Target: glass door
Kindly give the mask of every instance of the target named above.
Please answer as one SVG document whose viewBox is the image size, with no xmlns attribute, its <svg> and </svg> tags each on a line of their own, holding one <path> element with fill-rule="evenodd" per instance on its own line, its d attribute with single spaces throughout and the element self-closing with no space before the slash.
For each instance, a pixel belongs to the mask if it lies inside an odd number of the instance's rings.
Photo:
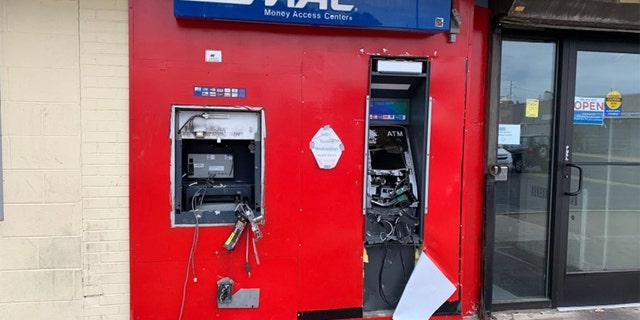
<svg viewBox="0 0 640 320">
<path fill-rule="evenodd" d="M 495 222 L 492 276 L 493 280 L 492 299 L 494 304 L 524 303 L 548 300 L 550 221 L 550 204 L 552 169 L 550 165 L 555 107 L 554 96 L 556 77 L 556 66 L 557 46 L 555 42 L 520 40 L 515 39 L 502 41 L 498 120 L 497 164 L 508 170 L 508 179 L 495 182 Z"/>
<path fill-rule="evenodd" d="M 561 216 L 558 236 L 566 241 L 559 252 L 558 291 L 557 304 L 561 306 L 594 305 L 617 303 L 640 302 L 640 57 L 637 44 L 628 46 L 573 42 L 569 44 L 565 58 L 568 64 L 566 89 L 562 104 L 565 108 L 564 135 L 559 150 L 561 155 L 560 164 L 561 176 L 557 181 L 563 186 L 558 192 Z"/>
</svg>

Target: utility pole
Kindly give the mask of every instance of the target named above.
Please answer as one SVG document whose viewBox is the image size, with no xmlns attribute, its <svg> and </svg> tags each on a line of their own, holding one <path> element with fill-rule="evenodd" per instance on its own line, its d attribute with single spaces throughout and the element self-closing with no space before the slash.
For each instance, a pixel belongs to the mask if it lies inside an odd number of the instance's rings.
<svg viewBox="0 0 640 320">
<path fill-rule="evenodd" d="M 513 87 L 513 80 L 510 81 L 509 90 L 509 96 L 508 96 L 510 101 L 513 101 L 512 95 Z"/>
</svg>

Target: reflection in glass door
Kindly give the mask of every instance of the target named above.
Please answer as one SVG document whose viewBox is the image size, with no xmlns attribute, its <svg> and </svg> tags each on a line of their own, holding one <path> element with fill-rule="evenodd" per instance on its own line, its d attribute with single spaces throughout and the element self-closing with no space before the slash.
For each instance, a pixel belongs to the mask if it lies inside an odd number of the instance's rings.
<svg viewBox="0 0 640 320">
<path fill-rule="evenodd" d="M 573 110 L 568 110 L 568 129 L 567 144 L 572 151 L 570 167 L 566 168 L 566 174 L 571 176 L 569 194 L 565 199 L 568 210 L 568 230 L 563 305 L 570 305 L 636 302 L 640 299 L 640 282 L 638 277 L 640 268 L 640 55 L 636 52 L 599 52 L 601 46 L 582 45 L 570 54 L 575 60 L 575 87 L 567 102 L 573 102 Z M 584 295 L 586 289 L 594 294 Z"/>
<path fill-rule="evenodd" d="M 502 41 L 498 146 L 497 157 L 498 164 L 509 168 L 509 180 L 495 183 L 496 205 L 493 271 L 493 303 L 499 303 L 531 301 L 548 299 L 548 285 L 550 194 L 551 168 L 550 164 L 554 106 L 554 92 L 556 68 L 556 44 L 547 42 L 519 41 Z"/>
<path fill-rule="evenodd" d="M 495 193 L 494 201 L 487 208 L 496 214 L 487 219 L 487 228 L 493 236 L 493 254 L 486 278 L 492 285 L 486 292 L 493 304 L 508 306 L 568 306 L 640 303 L 640 47 L 633 41 L 622 43 L 586 42 L 560 38 L 557 43 L 522 39 L 501 40 L 498 118 L 498 134 L 496 164 L 510 168 L 507 181 L 491 181 L 487 194 Z"/>
</svg>

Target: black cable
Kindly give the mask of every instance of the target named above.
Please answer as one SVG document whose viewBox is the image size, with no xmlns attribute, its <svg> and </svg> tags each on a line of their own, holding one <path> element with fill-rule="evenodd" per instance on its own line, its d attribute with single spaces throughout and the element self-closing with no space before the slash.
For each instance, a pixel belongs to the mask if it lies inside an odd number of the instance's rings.
<svg viewBox="0 0 640 320">
<path fill-rule="evenodd" d="M 186 291 L 190 272 L 194 274 L 194 282 L 197 281 L 197 278 L 195 270 L 195 253 L 197 248 L 197 244 L 199 235 L 199 217 L 194 210 L 195 220 L 195 227 L 190 252 L 187 264 L 187 268 L 183 285 L 181 304 L 179 318 L 177 319 L 181 320 L 183 316 L 184 307 L 186 299 Z"/>
<path fill-rule="evenodd" d="M 389 299 L 384 291 L 382 284 L 383 277 L 383 273 L 387 256 L 389 250 L 389 246 L 385 242 L 384 247 L 385 251 L 383 256 L 381 269 L 380 270 L 378 279 L 379 283 L 378 284 L 379 294 L 383 302 L 387 303 L 389 305 L 395 305 L 400 301 L 401 295 L 398 296 L 395 300 L 391 301 Z M 399 245 L 395 247 L 397 247 L 402 269 L 402 276 L 403 287 L 406 286 L 406 283 L 408 280 L 406 267 L 402 251 L 403 246 Z"/>
<path fill-rule="evenodd" d="M 205 113 L 201 114 L 197 114 L 193 115 L 187 119 L 183 125 L 178 129 L 177 134 L 180 134 L 181 132 L 187 124 L 191 123 L 196 117 L 200 117 L 206 119 L 205 117 Z"/>
<path fill-rule="evenodd" d="M 385 267 L 386 259 L 389 249 L 388 245 L 385 241 L 384 246 L 384 253 L 382 261 L 382 265 L 379 273 L 378 282 L 379 295 L 383 301 L 384 302 L 389 305 L 394 305 L 398 303 L 400 298 L 400 297 L 392 301 L 390 301 L 384 291 L 383 285 L 382 284 L 383 276 L 383 272 Z M 403 268 L 404 270 L 404 265 Z"/>
<path fill-rule="evenodd" d="M 405 265 L 402 253 L 401 247 L 399 245 L 399 250 L 400 258 L 403 274 L 403 281 L 405 284 L 406 287 L 407 275 Z M 400 300 L 400 297 L 399 298 Z"/>
<path fill-rule="evenodd" d="M 184 307 L 186 299 L 186 292 L 189 276 L 192 273 L 194 277 L 192 281 L 197 282 L 197 277 L 195 265 L 195 256 L 197 249 L 197 244 L 199 236 L 199 220 L 201 217 L 200 213 L 198 213 L 196 206 L 198 200 L 197 198 L 200 192 L 202 192 L 199 202 L 198 207 L 202 206 L 206 193 L 208 186 L 206 185 L 196 191 L 194 195 L 191 200 L 192 207 L 191 210 L 193 212 L 195 220 L 195 225 L 193 237 L 188 260 L 187 265 L 187 269 L 183 285 L 183 289 L 181 303 L 179 318 L 177 319 L 181 320 L 183 315 Z"/>
</svg>

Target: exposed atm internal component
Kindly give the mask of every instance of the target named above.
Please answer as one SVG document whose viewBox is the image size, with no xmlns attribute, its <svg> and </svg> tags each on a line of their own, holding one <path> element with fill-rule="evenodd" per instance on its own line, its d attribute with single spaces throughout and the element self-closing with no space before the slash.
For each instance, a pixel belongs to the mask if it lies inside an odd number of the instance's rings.
<svg viewBox="0 0 640 320">
<path fill-rule="evenodd" d="M 188 169 L 187 173 L 189 178 L 233 178 L 233 154 L 188 154 Z"/>
<path fill-rule="evenodd" d="M 263 155 L 262 112 L 258 110 L 226 107 L 213 108 L 197 107 L 175 107 L 174 112 L 174 177 L 174 188 L 172 220 L 175 225 L 206 224 L 232 224 L 238 220 L 236 210 L 239 204 L 246 204 L 259 218 L 262 214 L 262 192 L 263 178 L 262 167 Z"/>
<path fill-rule="evenodd" d="M 392 311 L 398 304 L 415 264 L 416 253 L 422 249 L 424 234 L 424 218 L 427 202 L 429 143 L 429 61 L 425 58 L 395 57 L 371 57 L 369 94 L 366 111 L 367 119 L 364 171 L 363 202 L 364 226 L 364 248 L 367 259 L 364 266 L 363 312 L 367 315 L 374 316 Z"/>
<path fill-rule="evenodd" d="M 185 209 L 188 211 L 196 210 L 219 215 L 224 212 L 234 212 L 238 203 L 253 201 L 253 186 L 249 185 L 218 185 L 212 184 L 206 185 L 199 184 L 191 186 L 187 186 L 184 190 L 183 198 L 187 200 Z"/>
<path fill-rule="evenodd" d="M 406 128 L 399 126 L 370 126 L 369 131 L 369 139 L 368 192 L 367 197 L 370 202 L 366 211 L 366 242 L 370 244 L 381 243 L 392 240 L 402 243 L 419 243 L 419 232 L 416 228 L 420 222 L 416 214 L 418 203 L 417 187 L 411 152 L 407 138 Z"/>
</svg>

